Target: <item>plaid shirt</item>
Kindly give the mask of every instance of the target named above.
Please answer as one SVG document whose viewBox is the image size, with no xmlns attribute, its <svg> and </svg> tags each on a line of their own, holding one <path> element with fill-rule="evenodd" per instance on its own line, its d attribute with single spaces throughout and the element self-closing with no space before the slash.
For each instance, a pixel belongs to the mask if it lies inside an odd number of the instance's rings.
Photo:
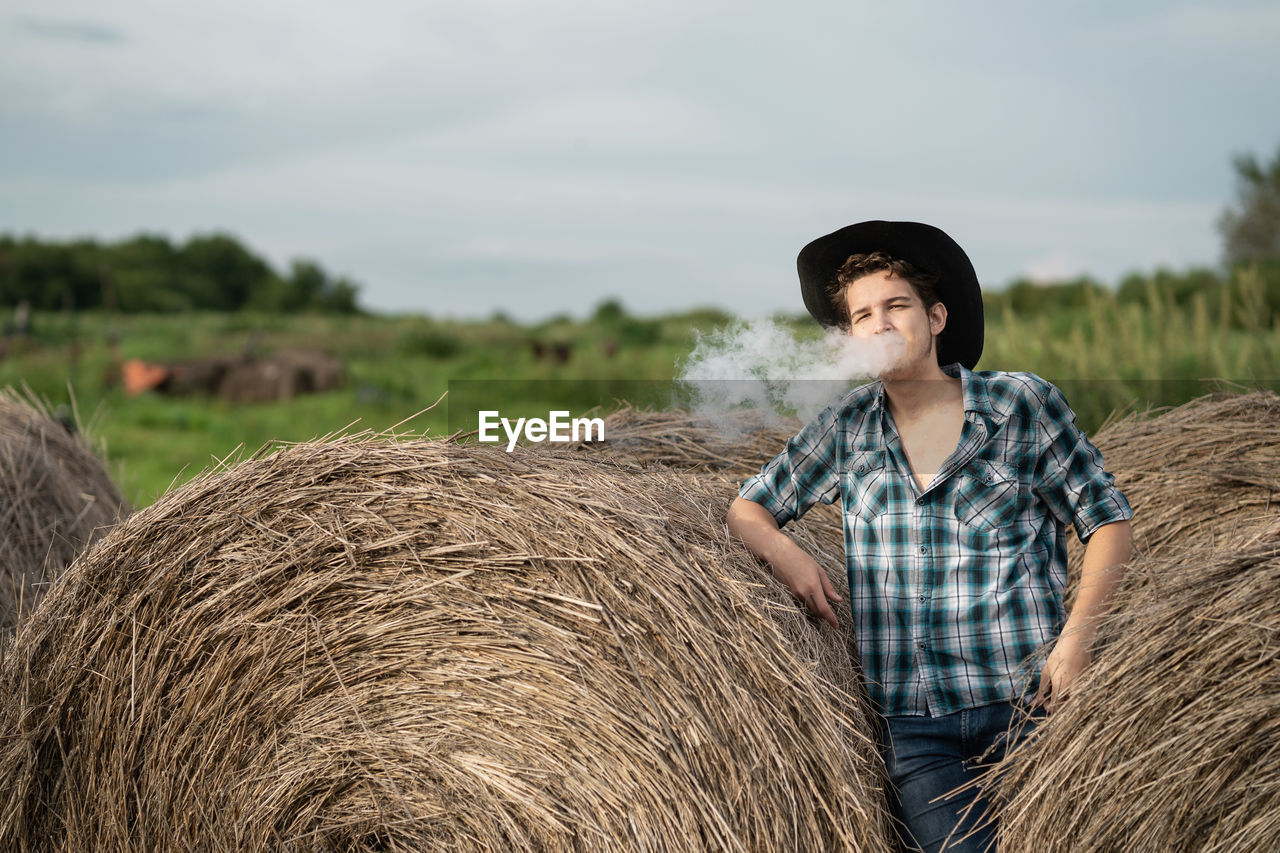
<svg viewBox="0 0 1280 853">
<path fill-rule="evenodd" d="M 939 715 L 1034 694 L 1041 663 L 1027 657 L 1057 636 L 1065 622 L 1066 551 L 1065 526 L 1069 521 L 1084 541 L 1101 525 L 1132 517 L 1132 510 L 1103 467 L 1101 455 L 1074 423 L 1075 417 L 1058 388 L 1031 373 L 971 372 L 958 364 L 943 369 L 962 381 L 964 422 L 958 446 L 922 492 L 913 479 L 880 381 L 854 389 L 807 424 L 761 472 L 744 483 L 739 495 L 766 507 L 782 527 L 817 502 L 842 501 L 850 600 L 862 666 L 872 701 L 884 715 Z"/>
</svg>

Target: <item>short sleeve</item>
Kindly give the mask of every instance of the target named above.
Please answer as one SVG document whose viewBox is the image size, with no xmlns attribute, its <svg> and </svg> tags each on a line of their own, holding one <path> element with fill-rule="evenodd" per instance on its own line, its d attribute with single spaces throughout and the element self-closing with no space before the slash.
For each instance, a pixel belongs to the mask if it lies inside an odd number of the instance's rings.
<svg viewBox="0 0 1280 853">
<path fill-rule="evenodd" d="M 739 491 L 739 496 L 764 506 L 774 517 L 780 527 L 801 516 L 816 503 L 832 504 L 839 495 L 839 417 L 837 407 L 828 407 L 786 443 L 784 450 L 763 466 L 759 473 L 745 481 Z"/>
<path fill-rule="evenodd" d="M 1047 383 L 1047 393 L 1038 424 L 1040 436 L 1034 490 L 1062 524 L 1072 524 L 1082 542 L 1086 542 L 1097 528 L 1109 523 L 1130 519 L 1133 515 L 1130 505 L 1115 484 L 1114 477 L 1104 469 L 1102 455 L 1075 423 L 1075 415 L 1059 389 Z"/>
</svg>

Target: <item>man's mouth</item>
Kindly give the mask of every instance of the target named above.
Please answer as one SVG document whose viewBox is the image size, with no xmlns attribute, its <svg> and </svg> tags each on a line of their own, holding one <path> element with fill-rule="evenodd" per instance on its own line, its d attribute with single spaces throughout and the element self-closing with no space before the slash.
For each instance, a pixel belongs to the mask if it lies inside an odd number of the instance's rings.
<svg viewBox="0 0 1280 853">
<path fill-rule="evenodd" d="M 867 338 L 849 336 L 841 348 L 841 365 L 848 368 L 848 375 L 880 377 L 898 367 L 906 355 L 908 349 L 906 339 L 897 331 L 886 331 Z"/>
</svg>

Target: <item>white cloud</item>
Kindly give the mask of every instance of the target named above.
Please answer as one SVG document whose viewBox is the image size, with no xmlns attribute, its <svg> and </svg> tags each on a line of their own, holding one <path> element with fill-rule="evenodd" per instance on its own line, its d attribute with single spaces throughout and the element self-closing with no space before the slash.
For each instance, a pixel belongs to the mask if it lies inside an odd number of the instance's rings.
<svg viewBox="0 0 1280 853">
<path fill-rule="evenodd" d="M 1086 272 L 1082 264 L 1062 251 L 1053 251 L 1048 254 L 1034 258 L 1023 267 L 1022 275 L 1031 281 L 1040 284 L 1053 283 L 1076 278 Z"/>
</svg>

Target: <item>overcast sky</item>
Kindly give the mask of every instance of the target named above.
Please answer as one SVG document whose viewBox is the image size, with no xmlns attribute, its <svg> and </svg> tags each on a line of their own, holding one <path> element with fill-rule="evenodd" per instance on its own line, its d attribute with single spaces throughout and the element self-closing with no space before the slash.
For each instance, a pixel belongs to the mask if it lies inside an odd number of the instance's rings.
<svg viewBox="0 0 1280 853">
<path fill-rule="evenodd" d="M 0 0 L 0 232 L 113 240 L 147 230 L 177 239 L 215 230 L 231 232 L 282 269 L 304 255 L 360 282 L 367 307 L 478 317 L 499 309 L 524 320 L 566 311 L 581 315 L 609 296 L 641 314 L 712 304 L 749 316 L 802 309 L 793 260 L 811 238 L 864 218 L 916 219 L 944 228 L 967 249 L 986 287 L 1023 275 L 1046 279 L 1088 273 L 1112 283 L 1127 271 L 1218 263 L 1216 216 L 1233 199 L 1233 154 L 1273 156 L 1280 144 L 1280 4 L 1274 0 L 1198 2 L 781 2 L 709 0 L 368 0 L 356 4 L 264 0 Z"/>
</svg>

